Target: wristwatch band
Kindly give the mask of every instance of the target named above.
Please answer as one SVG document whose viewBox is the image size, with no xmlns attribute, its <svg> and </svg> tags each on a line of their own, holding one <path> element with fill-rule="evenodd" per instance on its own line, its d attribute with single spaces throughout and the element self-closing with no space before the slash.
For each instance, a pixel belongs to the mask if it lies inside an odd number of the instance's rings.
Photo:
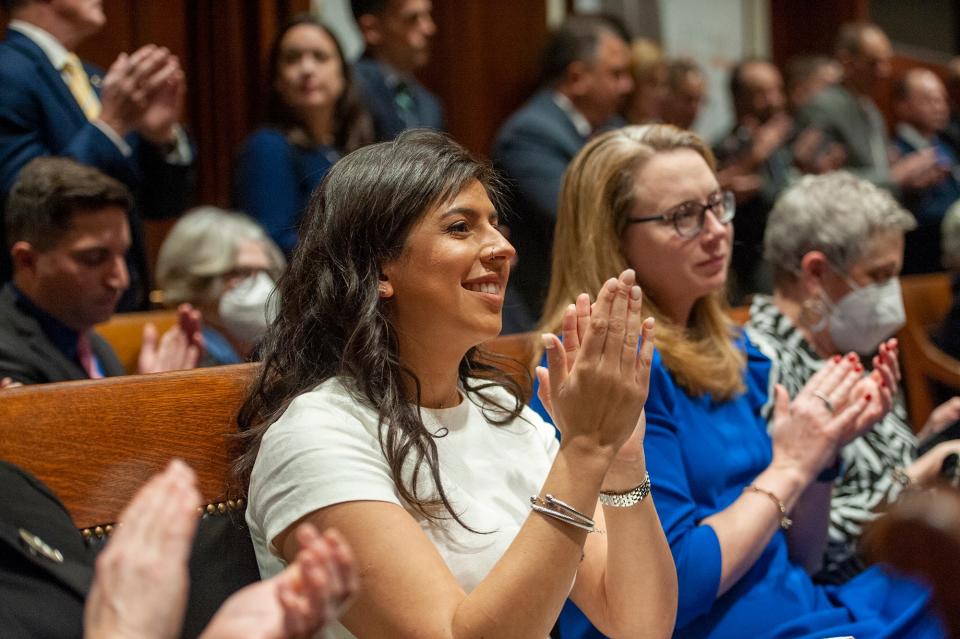
<svg viewBox="0 0 960 639">
<path fill-rule="evenodd" d="M 648 472 L 643 481 L 636 487 L 624 493 L 601 492 L 599 495 L 599 501 L 603 506 L 620 507 L 628 507 L 636 505 L 645 499 L 650 492 L 651 483 Z"/>
</svg>

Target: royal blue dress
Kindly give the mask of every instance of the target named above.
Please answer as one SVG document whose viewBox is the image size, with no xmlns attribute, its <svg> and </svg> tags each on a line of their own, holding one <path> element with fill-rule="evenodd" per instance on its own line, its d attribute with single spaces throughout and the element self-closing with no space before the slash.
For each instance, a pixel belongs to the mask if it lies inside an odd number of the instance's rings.
<svg viewBox="0 0 960 639">
<path fill-rule="evenodd" d="M 333 147 L 321 146 L 307 148 L 291 143 L 282 131 L 274 128 L 261 128 L 252 133 L 245 141 L 238 156 L 233 177 L 233 198 L 235 207 L 256 219 L 288 257 L 297 243 L 300 219 L 308 204 L 313 191 L 340 156 Z"/>
<path fill-rule="evenodd" d="M 941 638 L 946 636 L 939 620 L 928 610 L 929 592 L 915 582 L 894 576 L 877 566 L 839 587 L 816 586 L 804 570 L 789 560 L 785 534 L 778 530 L 753 566 L 722 597 L 716 598 L 721 572 L 721 549 L 713 528 L 700 522 L 731 505 L 772 460 L 772 444 L 759 409 L 766 403 L 770 361 L 744 340 L 740 341 L 749 359 L 745 377 L 746 392 L 731 401 L 713 402 L 708 396 L 692 398 L 676 384 L 655 351 L 646 411 L 647 423 L 644 447 L 656 508 L 672 552 L 678 573 L 679 597 L 675 638 L 739 639 L 744 637 L 817 638 L 852 635 L 858 638 Z M 567 609 L 561 632 L 564 639 L 585 635 L 576 635 Z M 535 408 L 546 417 L 546 413 L 537 400 Z"/>
</svg>

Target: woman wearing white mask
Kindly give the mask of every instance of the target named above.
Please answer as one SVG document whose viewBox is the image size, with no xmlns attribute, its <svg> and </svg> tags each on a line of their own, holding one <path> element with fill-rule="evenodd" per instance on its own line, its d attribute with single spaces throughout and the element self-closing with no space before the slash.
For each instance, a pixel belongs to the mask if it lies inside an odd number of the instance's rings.
<svg viewBox="0 0 960 639">
<path fill-rule="evenodd" d="M 238 363 L 247 358 L 260 339 L 273 316 L 272 294 L 276 281 L 286 266 L 282 252 L 255 221 L 240 213 L 207 206 L 190 210 L 174 225 L 160 249 L 157 265 L 157 281 L 163 306 L 173 307 L 183 302 L 189 302 L 202 311 L 205 320 L 204 337 L 207 347 L 206 365 Z"/>
<path fill-rule="evenodd" d="M 903 262 L 904 233 L 915 227 L 915 220 L 888 193 L 846 172 L 805 177 L 782 195 L 768 218 L 764 252 L 774 274 L 774 295 L 754 297 L 747 334 L 774 363 L 769 384 L 782 383 L 793 396 L 827 359 L 852 350 L 862 355 L 864 362 L 896 351 L 896 340 L 890 338 L 904 325 L 905 317 L 898 276 Z M 902 394 L 897 393 L 891 411 L 868 433 L 844 446 L 834 470 L 836 474 L 831 505 L 829 540 L 820 578 L 841 582 L 863 570 L 855 549 L 863 525 L 910 484 L 925 485 L 936 478 L 945 455 L 960 450 L 960 442 L 945 442 L 916 459 L 918 439 L 907 420 Z M 919 438 L 935 434 L 960 417 L 960 402 L 949 402 L 934 411 Z"/>
</svg>

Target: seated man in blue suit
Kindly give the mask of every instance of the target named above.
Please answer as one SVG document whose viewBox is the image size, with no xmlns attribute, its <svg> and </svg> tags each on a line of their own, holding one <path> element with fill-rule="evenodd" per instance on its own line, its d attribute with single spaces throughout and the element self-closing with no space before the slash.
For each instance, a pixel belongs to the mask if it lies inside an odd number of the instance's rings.
<svg viewBox="0 0 960 639">
<path fill-rule="evenodd" d="M 366 105 L 374 120 L 377 141 L 390 140 L 406 129 L 423 127 L 442 130 L 444 126 L 442 109 L 438 99 L 417 81 L 413 74 L 426 65 L 429 59 L 430 40 L 436 30 L 431 14 L 431 0 L 351 0 L 352 11 L 364 40 L 366 48 L 361 58 L 354 63 L 354 72 Z"/>
<path fill-rule="evenodd" d="M 177 214 L 187 206 L 193 183 L 193 151 L 179 123 L 182 111 L 186 83 L 178 59 L 164 48 L 150 44 L 129 55 L 121 54 L 105 75 L 83 63 L 71 51 L 103 28 L 105 19 L 101 3 L 83 0 L 2 0 L 12 18 L 4 41 L 0 45 L 0 82 L 4 96 L 0 106 L 0 197 L 5 199 L 23 166 L 36 156 L 65 155 L 95 167 L 124 183 L 135 196 L 135 206 L 130 217 L 133 243 L 129 258 L 131 286 L 121 308 L 145 308 L 149 286 L 140 217 L 169 217 Z M 0 282 L 10 278 L 9 262 L 5 257 L 0 258 Z"/>
<path fill-rule="evenodd" d="M 129 282 L 125 256 L 130 246 L 128 213 L 132 198 L 122 183 L 89 166 L 67 158 L 48 157 L 33 159 L 22 171 L 11 191 L 5 224 L 14 269 L 13 281 L 0 288 L 0 378 L 23 384 L 56 382 L 121 375 L 125 372 L 110 346 L 92 330 L 94 325 L 109 320 Z M 139 362 L 140 374 L 196 367 L 203 350 L 200 313 L 186 304 L 180 308 L 180 322 L 159 338 L 152 324 L 145 327 Z"/>
<path fill-rule="evenodd" d="M 550 278 L 550 264 L 553 232 L 562 177 L 567 165 L 594 132 L 622 124 L 618 113 L 633 86 L 630 68 L 629 36 L 621 25 L 611 19 L 599 16 L 578 16 L 567 19 L 552 35 L 543 56 L 542 88 L 503 125 L 495 139 L 492 156 L 495 164 L 509 182 L 512 200 L 511 215 L 505 219 L 511 230 L 511 240 L 517 248 L 518 262 L 511 276 L 505 315 L 505 333 L 511 330 L 529 330 L 540 315 Z"/>
<path fill-rule="evenodd" d="M 938 169 L 926 187 L 903 191 L 902 202 L 916 216 L 918 227 L 906 234 L 904 259 L 902 273 L 907 274 L 941 271 L 941 224 L 948 209 L 960 199 L 960 152 L 944 134 L 949 122 L 949 106 L 946 88 L 938 75 L 927 69 L 915 68 L 907 71 L 894 86 L 894 111 L 898 121 L 893 144 L 900 155 L 908 155 L 919 150 L 930 149 L 935 153 Z"/>
</svg>

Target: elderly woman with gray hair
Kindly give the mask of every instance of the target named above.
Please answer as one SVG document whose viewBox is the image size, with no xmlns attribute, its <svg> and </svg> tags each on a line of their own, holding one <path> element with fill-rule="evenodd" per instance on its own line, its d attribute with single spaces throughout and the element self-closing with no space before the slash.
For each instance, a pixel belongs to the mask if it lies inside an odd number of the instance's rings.
<svg viewBox="0 0 960 639">
<path fill-rule="evenodd" d="M 906 321 L 898 278 L 903 261 L 904 233 L 915 226 L 914 218 L 885 191 L 844 171 L 818 176 L 806 176 L 782 195 L 769 216 L 764 242 L 765 256 L 774 274 L 774 296 L 755 296 L 751 309 L 747 335 L 773 363 L 769 384 L 783 384 L 792 397 L 826 360 L 854 350 L 875 366 L 881 356 L 896 360 L 897 344 L 891 337 Z M 891 410 L 870 432 L 844 446 L 832 470 L 819 479 L 834 482 L 830 511 L 829 539 L 818 577 L 826 581 L 843 582 L 863 569 L 857 554 L 857 541 L 863 526 L 908 485 L 926 485 L 936 478 L 945 455 L 960 450 L 960 442 L 942 442 L 917 459 L 918 440 L 908 420 L 901 394 L 893 393 Z M 955 399 L 937 408 L 919 434 L 921 438 L 937 433 L 960 417 L 960 400 Z"/>
<path fill-rule="evenodd" d="M 239 363 L 248 357 L 261 338 L 267 325 L 274 318 L 271 296 L 277 280 L 285 268 L 286 262 L 282 252 L 253 219 L 241 213 L 205 206 L 190 210 L 174 225 L 160 249 L 157 265 L 157 281 L 162 304 L 170 308 L 187 301 L 202 310 L 205 321 L 203 334 L 207 350 L 207 365 Z"/>
</svg>

